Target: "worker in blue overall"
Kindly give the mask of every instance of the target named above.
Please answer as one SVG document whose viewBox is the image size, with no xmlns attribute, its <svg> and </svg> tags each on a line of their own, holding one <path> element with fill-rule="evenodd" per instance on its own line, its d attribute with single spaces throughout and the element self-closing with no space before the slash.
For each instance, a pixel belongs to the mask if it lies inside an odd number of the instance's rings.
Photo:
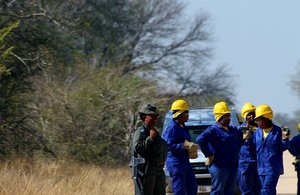
<svg viewBox="0 0 300 195">
<path fill-rule="evenodd" d="M 260 183 L 257 170 L 256 153 L 256 149 L 254 143 L 251 141 L 253 133 L 256 129 L 256 125 L 254 121 L 255 115 L 255 106 L 248 102 L 243 105 L 241 111 L 241 115 L 244 120 L 244 122 L 239 126 L 239 130 L 243 131 L 243 136 L 245 140 L 242 145 L 240 149 L 239 157 L 238 178 L 240 188 L 242 195 L 258 195 L 260 192 Z"/>
<path fill-rule="evenodd" d="M 190 151 L 194 151 L 198 148 L 197 144 L 191 142 L 191 138 L 188 130 L 184 123 L 188 121 L 189 113 L 189 104 L 184 100 L 180 99 L 174 101 L 171 107 L 172 115 L 172 120 L 170 124 L 166 129 L 163 135 L 163 139 L 165 139 L 167 143 L 168 147 L 168 153 L 166 162 L 166 166 L 170 174 L 172 182 L 172 188 L 175 195 L 197 195 L 197 185 L 194 173 L 193 172 L 192 167 L 189 161 L 189 155 Z"/>
<path fill-rule="evenodd" d="M 241 144 L 243 133 L 235 127 L 230 125 L 231 117 L 231 110 L 225 102 L 217 102 L 214 107 L 214 114 L 216 123 L 209 127 L 202 133 L 196 138 L 196 140 L 205 156 L 208 158 L 208 162 L 207 162 L 211 176 L 211 195 L 233 195 L 237 180 L 238 166 L 239 148 Z"/>
<path fill-rule="evenodd" d="M 292 138 L 290 142 L 289 151 L 294 157 L 295 155 L 295 161 L 293 163 L 294 167 L 295 165 L 295 170 L 297 173 L 297 180 L 298 178 L 297 185 L 297 195 L 300 195 L 300 180 L 299 182 L 300 174 L 300 134 L 298 134 L 298 135 Z M 298 123 L 298 130 L 300 133 L 300 123 Z"/>
<path fill-rule="evenodd" d="M 287 132 L 283 132 L 281 128 L 272 122 L 273 116 L 273 112 L 269 105 L 263 104 L 256 107 L 255 114 L 255 122 L 258 126 L 257 130 L 253 133 L 253 142 L 256 147 L 256 152 L 258 172 L 261 184 L 261 195 L 276 195 L 276 187 L 278 182 L 279 176 L 284 173 L 283 166 L 283 151 L 287 149 L 289 144 L 289 136 Z"/>
</svg>

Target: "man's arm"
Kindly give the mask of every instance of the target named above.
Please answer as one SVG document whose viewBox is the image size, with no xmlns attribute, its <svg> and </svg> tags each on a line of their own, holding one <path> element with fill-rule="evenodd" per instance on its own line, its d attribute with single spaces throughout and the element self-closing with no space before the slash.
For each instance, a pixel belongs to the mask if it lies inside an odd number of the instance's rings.
<svg viewBox="0 0 300 195">
<path fill-rule="evenodd" d="M 139 154 L 141 154 L 145 152 L 150 146 L 153 141 L 153 139 L 150 135 L 146 137 L 146 136 L 142 134 L 141 130 L 144 128 L 140 127 L 135 131 L 133 139 L 133 143 L 134 151 Z"/>
</svg>

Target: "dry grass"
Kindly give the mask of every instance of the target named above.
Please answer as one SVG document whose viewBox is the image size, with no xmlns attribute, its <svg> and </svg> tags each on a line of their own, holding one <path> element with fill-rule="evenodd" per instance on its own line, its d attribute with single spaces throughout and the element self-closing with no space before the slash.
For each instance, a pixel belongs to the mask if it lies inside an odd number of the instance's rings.
<svg viewBox="0 0 300 195">
<path fill-rule="evenodd" d="M 55 162 L 37 161 L 18 160 L 11 163 L 0 163 L 0 194 L 3 195 L 79 195 L 129 195 L 133 194 L 133 183 L 131 177 L 130 169 L 128 167 L 120 168 L 99 167 L 90 165 L 83 165 L 62 161 Z"/>
</svg>

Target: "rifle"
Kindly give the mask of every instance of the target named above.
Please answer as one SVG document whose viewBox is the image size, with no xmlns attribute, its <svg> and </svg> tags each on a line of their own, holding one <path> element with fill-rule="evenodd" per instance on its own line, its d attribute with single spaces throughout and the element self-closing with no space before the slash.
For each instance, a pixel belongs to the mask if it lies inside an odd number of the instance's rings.
<svg viewBox="0 0 300 195">
<path fill-rule="evenodd" d="M 134 143 L 132 143 L 132 152 L 131 163 L 132 173 L 132 177 L 134 181 L 135 195 L 144 195 L 143 188 L 145 173 L 146 175 L 149 163 L 149 162 L 145 160 L 146 159 L 139 155 L 136 152 L 133 147 Z M 132 135 L 133 138 L 133 133 L 135 132 L 135 129 L 131 135 Z"/>
<path fill-rule="evenodd" d="M 143 195 L 143 179 L 145 174 L 147 170 L 146 170 L 148 166 L 146 165 L 149 163 L 145 163 L 145 159 L 142 157 L 136 157 L 132 156 L 132 177 L 134 181 L 135 195 Z"/>
<path fill-rule="evenodd" d="M 136 195 L 143 195 L 143 178 L 144 174 L 141 169 L 141 168 L 145 163 L 145 159 L 142 157 L 134 157 L 133 155 L 132 160 L 132 177 L 134 184 L 134 190 Z"/>
</svg>

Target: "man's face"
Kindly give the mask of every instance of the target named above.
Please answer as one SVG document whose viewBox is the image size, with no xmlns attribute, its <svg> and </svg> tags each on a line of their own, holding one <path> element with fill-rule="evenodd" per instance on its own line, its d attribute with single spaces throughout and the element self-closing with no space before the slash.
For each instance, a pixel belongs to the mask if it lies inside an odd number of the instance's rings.
<svg viewBox="0 0 300 195">
<path fill-rule="evenodd" d="M 246 121 L 251 122 L 254 120 L 255 116 L 255 112 L 249 112 L 246 117 Z"/>
<path fill-rule="evenodd" d="M 267 119 L 262 116 L 259 117 L 255 119 L 255 123 L 256 123 L 258 127 L 264 129 L 262 128 L 266 128 L 267 120 Z"/>
<path fill-rule="evenodd" d="M 229 126 L 231 119 L 231 115 L 232 114 L 228 113 L 224 115 L 223 115 L 219 121 L 218 121 L 220 125 L 227 127 Z"/>
<path fill-rule="evenodd" d="M 184 123 L 188 121 L 189 115 L 188 111 L 183 112 L 180 116 L 180 120 Z"/>
<path fill-rule="evenodd" d="M 152 114 L 147 114 L 145 118 L 145 123 L 148 127 L 152 127 L 156 125 L 158 119 L 158 115 Z"/>
<path fill-rule="evenodd" d="M 255 126 L 254 117 L 255 119 L 255 112 L 249 112 L 246 117 L 246 121 L 249 122 L 247 123 L 253 126 Z"/>
</svg>

